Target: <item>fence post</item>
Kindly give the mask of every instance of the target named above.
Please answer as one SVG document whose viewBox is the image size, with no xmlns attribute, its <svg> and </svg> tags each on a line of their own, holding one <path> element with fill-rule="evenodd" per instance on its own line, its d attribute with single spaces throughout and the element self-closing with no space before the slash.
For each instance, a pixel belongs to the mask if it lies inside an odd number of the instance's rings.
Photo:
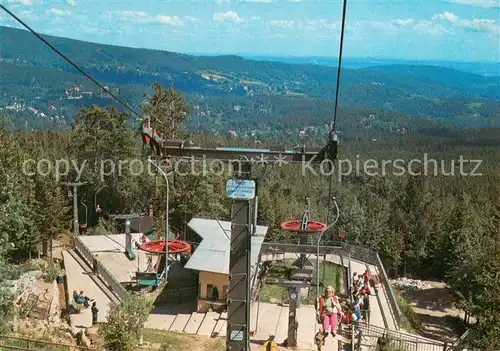
<svg viewBox="0 0 500 351">
<path fill-rule="evenodd" d="M 447 342 L 444 342 L 443 349 L 443 351 L 446 351 L 447 349 Z"/>
</svg>

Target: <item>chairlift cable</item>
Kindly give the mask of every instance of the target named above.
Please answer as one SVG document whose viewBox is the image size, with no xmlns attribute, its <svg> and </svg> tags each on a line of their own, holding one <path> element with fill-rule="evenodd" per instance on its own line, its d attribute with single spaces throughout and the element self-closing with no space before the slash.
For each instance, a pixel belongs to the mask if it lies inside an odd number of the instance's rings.
<svg viewBox="0 0 500 351">
<path fill-rule="evenodd" d="M 333 121 L 331 127 L 330 135 L 336 132 L 335 131 L 337 119 L 340 84 L 341 70 L 342 64 L 343 48 L 345 27 L 347 0 L 344 0 L 343 3 L 342 20 L 339 53 L 339 57 L 337 70 L 337 74 L 336 89 L 334 110 L 333 117 Z M 328 197 L 327 214 L 327 218 L 326 220 L 328 224 L 330 214 L 332 197 L 333 169 L 332 169 L 328 178 L 329 184 Z"/>
<path fill-rule="evenodd" d="M 74 62 L 39 34 L 30 27 L 14 14 L 3 5 L 0 3 L 0 7 L 18 22 L 27 29 L 39 39 L 43 42 L 59 55 L 62 57 L 76 69 L 100 88 L 123 106 L 128 110 L 138 117 L 142 119 L 142 116 L 120 98 L 106 88 L 95 79 L 91 75 L 87 73 Z"/>
<path fill-rule="evenodd" d="M 333 118 L 332 129 L 335 130 L 337 118 L 338 104 L 339 95 L 340 87 L 340 81 L 342 61 L 343 51 L 343 47 L 345 28 L 346 10 L 347 0 L 343 0 L 343 8 L 342 21 L 339 52 L 339 57 L 337 71 L 336 93 L 335 98 L 335 102 Z"/>
</svg>

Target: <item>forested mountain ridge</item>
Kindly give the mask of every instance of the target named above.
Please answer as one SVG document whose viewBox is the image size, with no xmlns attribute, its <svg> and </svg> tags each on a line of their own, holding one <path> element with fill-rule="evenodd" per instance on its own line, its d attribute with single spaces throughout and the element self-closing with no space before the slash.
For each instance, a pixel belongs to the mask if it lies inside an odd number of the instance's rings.
<svg viewBox="0 0 500 351">
<path fill-rule="evenodd" d="M 194 105 L 222 97 L 230 111 L 217 117 L 219 124 L 209 132 L 233 128 L 235 123 L 242 126 L 237 132 L 243 132 L 245 123 L 255 124 L 252 115 L 260 114 L 269 107 L 248 102 L 263 99 L 271 102 L 275 98 L 283 98 L 280 103 L 297 105 L 298 101 L 308 107 L 313 102 L 333 106 L 336 70 L 332 67 L 251 60 L 236 56 L 211 56 L 199 57 L 157 50 L 137 49 L 98 44 L 47 36 L 53 44 L 82 66 L 99 80 L 114 87 L 122 97 L 138 108 L 149 82 L 158 81 L 165 85 L 174 84 L 177 89 L 193 96 Z M 469 127 L 500 127 L 500 82 L 494 77 L 486 77 L 439 67 L 399 66 L 382 66 L 359 69 L 343 69 L 340 96 L 341 106 L 348 108 L 372 108 L 397 111 L 441 122 Z M 17 98 L 39 110 L 37 104 L 54 105 L 54 99 L 71 105 L 83 103 L 77 99 L 68 102 L 64 90 L 82 84 L 81 90 L 96 90 L 90 84 L 82 83 L 85 79 L 69 74 L 77 72 L 29 32 L 0 26 L 0 54 L 2 78 L 0 107 L 14 104 L 12 99 Z M 212 121 L 192 117 L 203 130 L 213 126 Z M 263 128 L 275 125 L 276 114 L 267 113 Z M 51 81 L 42 92 L 37 89 L 46 81 Z M 66 113 L 65 119 L 71 120 L 73 111 Z M 240 116 L 245 109 L 248 113 L 244 121 Z M 81 97 L 92 104 L 91 95 Z M 303 115 L 304 121 L 318 116 Z M 248 111 L 247 103 L 253 105 L 253 110 Z M 210 108 L 204 111 L 214 115 Z"/>
</svg>

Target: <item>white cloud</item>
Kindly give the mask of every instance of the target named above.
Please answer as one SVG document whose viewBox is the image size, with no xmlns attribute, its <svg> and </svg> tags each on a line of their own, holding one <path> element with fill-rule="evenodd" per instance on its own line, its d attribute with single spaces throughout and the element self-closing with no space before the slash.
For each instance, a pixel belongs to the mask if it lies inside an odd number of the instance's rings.
<svg viewBox="0 0 500 351">
<path fill-rule="evenodd" d="M 177 16 L 173 16 L 173 17 L 165 15 L 160 15 L 156 16 L 157 21 L 161 23 L 177 26 L 178 25 L 182 25 L 185 23 Z"/>
<path fill-rule="evenodd" d="M 273 1 L 271 0 L 244 0 L 243 2 L 261 3 L 270 3 Z"/>
<path fill-rule="evenodd" d="M 395 19 L 390 22 L 396 25 L 401 26 L 403 27 L 413 23 L 415 20 L 411 18 L 406 18 L 408 19 Z"/>
<path fill-rule="evenodd" d="M 213 17 L 214 20 L 217 21 L 229 22 L 240 23 L 245 22 L 246 20 L 238 15 L 236 12 L 230 11 L 228 11 L 224 13 L 215 13 Z"/>
<path fill-rule="evenodd" d="M 181 26 L 185 24 L 185 21 L 190 22 L 194 22 L 198 21 L 198 18 L 190 16 L 186 16 L 183 18 L 176 16 L 160 15 L 152 16 L 147 13 L 143 11 L 124 11 L 120 12 L 109 12 L 104 15 L 111 21 L 113 16 L 118 16 L 118 20 L 129 22 L 133 22 L 139 24 L 164 24 L 174 26 Z"/>
<path fill-rule="evenodd" d="M 369 21 L 368 24 L 371 27 L 375 29 L 386 30 L 395 30 L 396 28 L 396 27 L 393 23 L 389 22 L 373 21 Z"/>
<path fill-rule="evenodd" d="M 269 25 L 278 27 L 283 28 L 293 28 L 299 23 L 293 20 L 271 20 L 267 22 Z"/>
<path fill-rule="evenodd" d="M 418 33 L 433 35 L 441 35 L 449 33 L 449 30 L 446 28 L 441 24 L 430 21 L 420 20 L 414 25 L 413 30 Z"/>
<path fill-rule="evenodd" d="M 438 22 L 440 21 L 445 24 L 451 25 L 455 28 L 461 28 L 468 31 L 484 32 L 488 32 L 494 34 L 500 34 L 500 26 L 496 24 L 496 21 L 491 19 L 477 19 L 467 20 L 461 19 L 456 15 L 452 13 L 446 12 L 442 14 L 437 14 L 432 17 L 432 20 Z"/>
<path fill-rule="evenodd" d="M 489 32 L 495 34 L 500 34 L 500 26 L 496 24 L 496 20 L 484 19 L 474 19 L 472 20 L 460 20 L 458 24 L 465 29 L 470 31 L 485 32 Z"/>
<path fill-rule="evenodd" d="M 456 23 L 458 20 L 458 16 L 457 16 L 454 14 L 449 12 L 445 12 L 441 14 L 437 14 L 433 15 L 432 20 L 440 19 L 442 20 L 446 20 L 452 23 Z"/>
<path fill-rule="evenodd" d="M 119 14 L 125 17 L 147 17 L 148 15 L 148 14 L 142 11 L 121 11 L 123 12 L 119 12 Z"/>
<path fill-rule="evenodd" d="M 120 20 L 130 22 L 145 24 L 151 23 L 155 21 L 155 19 L 147 14 L 146 12 L 140 11 L 122 11 L 116 13 Z"/>
<path fill-rule="evenodd" d="M 20 4 L 28 6 L 34 5 L 33 4 L 32 0 L 8 0 L 7 3 L 9 5 L 13 5 Z"/>
<path fill-rule="evenodd" d="M 67 16 L 71 15 L 71 12 L 66 10 L 62 10 L 57 8 L 52 8 L 46 11 L 49 15 L 50 14 L 57 16 Z"/>
<path fill-rule="evenodd" d="M 500 7 L 500 2 L 497 0 L 448 0 L 448 2 L 453 3 L 467 5 L 473 6 L 484 7 L 489 8 Z"/>
<path fill-rule="evenodd" d="M 323 19 L 315 19 L 311 20 L 270 20 L 265 23 L 269 26 L 284 29 L 292 29 L 314 31 L 328 31 L 337 29 L 339 22 L 333 22 L 329 20 Z"/>
<path fill-rule="evenodd" d="M 76 4 L 75 0 L 68 0 L 65 2 L 71 6 L 76 6 Z"/>
</svg>

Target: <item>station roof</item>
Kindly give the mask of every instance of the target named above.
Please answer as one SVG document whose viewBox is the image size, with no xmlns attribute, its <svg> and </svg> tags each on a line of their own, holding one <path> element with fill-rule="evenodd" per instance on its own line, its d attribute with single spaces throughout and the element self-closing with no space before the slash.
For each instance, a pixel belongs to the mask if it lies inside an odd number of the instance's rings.
<svg viewBox="0 0 500 351">
<path fill-rule="evenodd" d="M 224 274 L 229 274 L 230 245 L 231 227 L 231 222 L 225 221 L 220 221 L 211 219 L 193 218 L 187 225 L 198 234 L 203 239 L 194 252 L 185 266 L 185 268 L 202 271 Z M 257 225 L 255 235 L 251 237 L 251 267 L 256 265 L 268 227 Z"/>
</svg>

